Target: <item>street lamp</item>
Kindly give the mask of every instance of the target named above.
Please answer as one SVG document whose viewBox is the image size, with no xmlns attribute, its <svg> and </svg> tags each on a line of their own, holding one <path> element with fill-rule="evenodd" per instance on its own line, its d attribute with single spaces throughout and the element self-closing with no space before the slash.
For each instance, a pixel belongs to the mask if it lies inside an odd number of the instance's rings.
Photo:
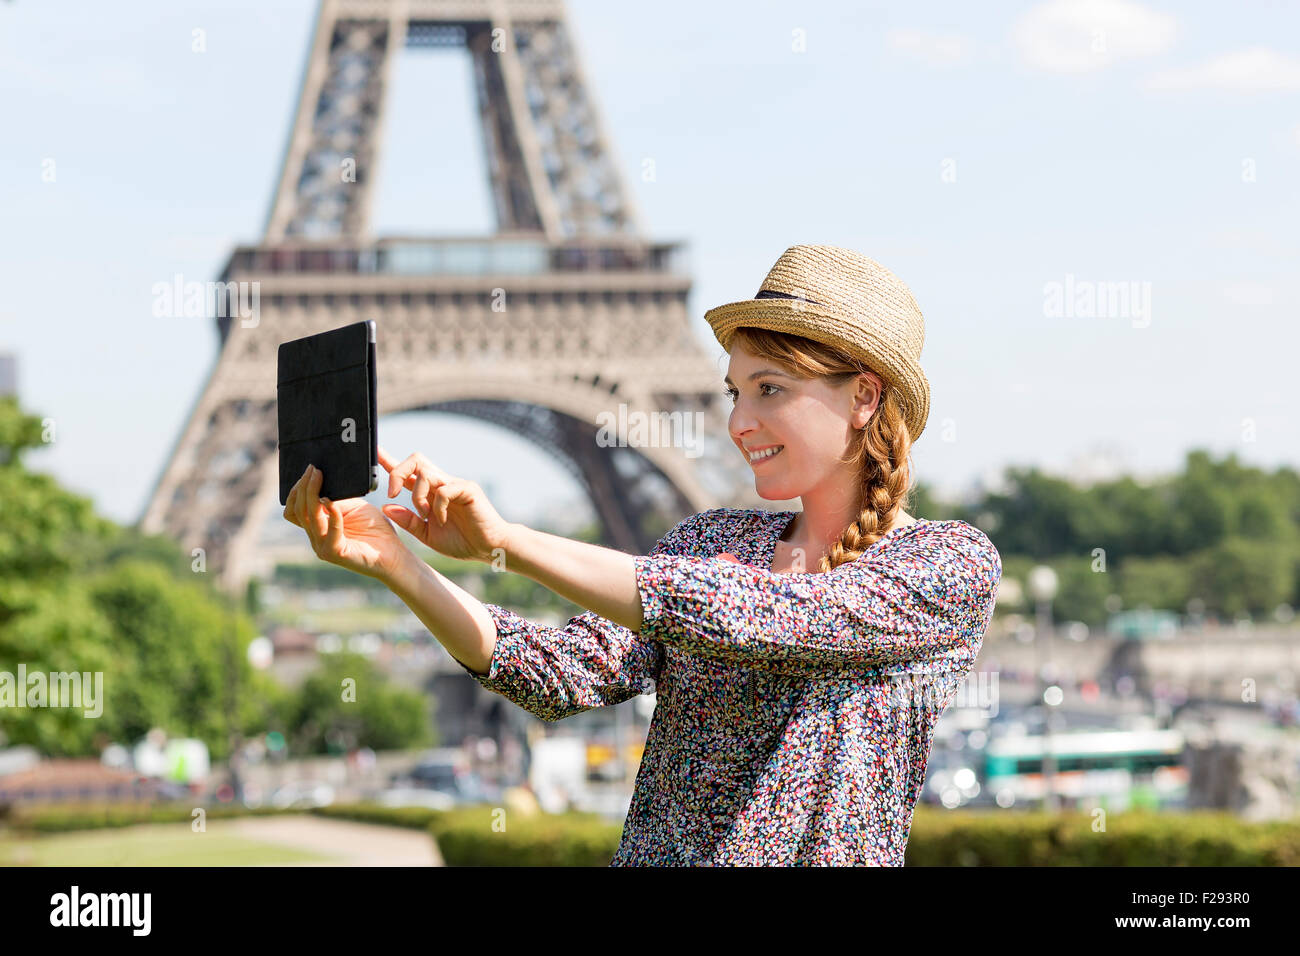
<svg viewBox="0 0 1300 956">
<path fill-rule="evenodd" d="M 1035 633 L 1039 662 L 1040 692 L 1040 705 L 1043 709 L 1043 779 L 1046 792 L 1045 808 L 1054 814 L 1058 808 L 1055 786 L 1056 761 L 1052 734 L 1056 706 L 1061 702 L 1060 688 L 1047 688 L 1045 673 L 1051 657 L 1051 603 L 1058 590 L 1057 574 L 1047 565 L 1038 565 L 1029 572 L 1027 584 L 1028 590 L 1036 605 L 1036 622 Z"/>
</svg>

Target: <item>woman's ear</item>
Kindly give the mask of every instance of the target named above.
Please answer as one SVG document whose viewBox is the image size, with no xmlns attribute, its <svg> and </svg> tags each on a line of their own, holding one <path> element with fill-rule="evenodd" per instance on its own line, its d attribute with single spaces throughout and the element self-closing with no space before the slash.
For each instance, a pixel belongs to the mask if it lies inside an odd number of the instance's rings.
<svg viewBox="0 0 1300 956">
<path fill-rule="evenodd" d="M 883 381 L 873 372 L 861 372 L 856 380 L 857 388 L 851 419 L 853 427 L 859 429 L 864 428 L 874 413 L 883 397 Z"/>
</svg>

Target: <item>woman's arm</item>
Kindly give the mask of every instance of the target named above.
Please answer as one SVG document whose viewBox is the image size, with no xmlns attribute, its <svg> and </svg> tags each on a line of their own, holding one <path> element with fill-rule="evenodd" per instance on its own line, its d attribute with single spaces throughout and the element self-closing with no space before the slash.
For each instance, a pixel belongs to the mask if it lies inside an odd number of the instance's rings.
<svg viewBox="0 0 1300 956">
<path fill-rule="evenodd" d="M 505 544 L 505 569 L 528 577 L 574 603 L 632 631 L 639 631 L 641 622 L 641 604 L 636 582 L 634 556 L 621 551 L 532 529 L 520 524 L 513 524 Z"/>
<path fill-rule="evenodd" d="M 619 703 L 639 694 L 652 692 L 663 662 L 663 648 L 593 610 L 572 618 L 564 628 L 533 623 L 506 608 L 480 602 L 413 555 L 386 582 L 452 655 L 480 684 L 546 720 L 556 720 L 595 707 Z M 612 584 L 616 591 L 622 566 L 631 600 L 638 599 L 630 555 L 513 525 L 504 550 L 506 569 L 521 573 L 530 568 L 539 579 L 567 582 L 563 595 L 602 603 L 602 587 Z M 682 555 L 691 552 L 701 515 L 690 516 L 671 529 L 651 549 L 650 556 Z M 575 588 L 565 575 L 583 576 L 584 560 L 592 551 L 604 574 Z"/>
<path fill-rule="evenodd" d="M 853 674 L 875 666 L 904 667 L 959 651 L 966 656 L 987 627 L 1001 573 L 1000 555 L 985 534 L 970 525 L 924 528 L 873 560 L 852 562 L 821 574 L 781 574 L 742 564 L 668 556 L 633 558 L 645 619 L 637 623 L 644 637 L 690 652 L 798 676 Z"/>
<path fill-rule="evenodd" d="M 612 623 L 630 630 L 639 630 L 641 609 L 635 574 L 634 555 L 513 524 L 506 539 L 503 570 L 522 574 Z M 396 573 L 385 579 L 389 586 L 459 662 L 477 673 L 486 674 L 492 657 L 496 622 L 479 601 L 409 551 Z M 651 553 L 662 553 L 662 541 Z M 680 525 L 673 537 L 681 538 Z"/>
<path fill-rule="evenodd" d="M 495 621 L 493 651 L 486 674 L 461 665 L 482 687 L 501 695 L 544 720 L 555 721 L 593 708 L 617 704 L 636 696 L 655 692 L 664 659 L 663 647 L 591 612 L 575 616 L 562 628 L 535 623 L 503 607 L 487 604 L 485 608 Z"/>
<path fill-rule="evenodd" d="M 427 629 L 438 639 L 453 657 L 473 672 L 486 673 L 492 656 L 496 626 L 492 616 L 478 599 L 435 570 L 408 549 L 407 556 L 395 571 L 384 578 L 385 583 L 410 609 Z"/>
<path fill-rule="evenodd" d="M 875 561 L 854 562 L 824 574 L 776 574 L 767 569 L 700 556 L 652 554 L 643 558 L 515 525 L 506 547 L 508 566 L 573 601 L 652 640 L 694 653 L 799 676 L 859 672 L 864 668 L 938 657 L 967 642 L 986 627 L 1001 573 L 1000 556 L 985 534 L 971 526 L 960 525 L 923 530 Z"/>
</svg>

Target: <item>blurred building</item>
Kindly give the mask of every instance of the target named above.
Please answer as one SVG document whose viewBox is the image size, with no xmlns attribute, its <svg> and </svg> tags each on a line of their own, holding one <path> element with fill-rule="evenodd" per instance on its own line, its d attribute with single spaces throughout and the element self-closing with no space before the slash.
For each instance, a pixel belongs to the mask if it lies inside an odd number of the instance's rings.
<svg viewBox="0 0 1300 956">
<path fill-rule="evenodd" d="M 319 665 L 316 635 L 305 630 L 288 626 L 280 626 L 273 629 L 269 635 L 272 647 L 271 675 L 287 687 L 298 687 Z"/>
<path fill-rule="evenodd" d="M 39 761 L 35 764 L 0 776 L 0 807 L 52 803 L 85 803 L 149 801 L 159 797 L 162 781 L 131 771 L 107 767 L 96 758 L 74 759 L 59 758 Z"/>
</svg>

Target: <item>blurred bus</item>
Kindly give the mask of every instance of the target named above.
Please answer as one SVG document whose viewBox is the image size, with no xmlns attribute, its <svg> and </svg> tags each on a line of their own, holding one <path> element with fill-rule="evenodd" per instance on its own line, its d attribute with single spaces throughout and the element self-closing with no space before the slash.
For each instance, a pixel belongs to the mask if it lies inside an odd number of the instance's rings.
<svg viewBox="0 0 1300 956">
<path fill-rule="evenodd" d="M 1116 613 L 1107 620 L 1107 633 L 1112 636 L 1140 640 L 1167 640 L 1176 638 L 1180 629 L 1178 614 L 1167 610 L 1158 610 L 1143 607 Z"/>
<path fill-rule="evenodd" d="M 1180 730 L 1100 730 L 1053 733 L 1051 751 L 1057 760 L 1053 788 L 1062 807 L 1100 805 L 1121 810 L 1130 806 L 1159 807 L 1184 805 L 1186 799 L 1188 776 L 1183 757 L 1185 741 Z M 1037 734 L 1000 736 L 989 741 L 984 754 L 982 784 L 993 804 L 1003 807 L 1043 804 L 1047 792 L 1044 774 L 1045 737 Z"/>
</svg>

